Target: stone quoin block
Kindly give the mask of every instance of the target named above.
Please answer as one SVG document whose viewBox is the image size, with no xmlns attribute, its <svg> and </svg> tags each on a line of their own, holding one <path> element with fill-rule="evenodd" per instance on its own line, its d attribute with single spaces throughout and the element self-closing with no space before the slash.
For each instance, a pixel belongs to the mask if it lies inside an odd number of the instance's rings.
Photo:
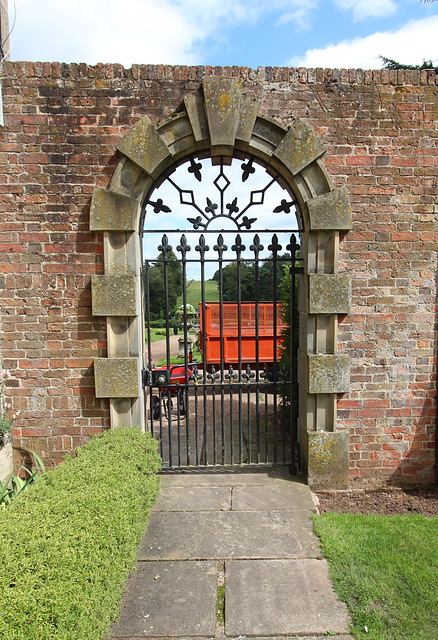
<svg viewBox="0 0 438 640">
<path fill-rule="evenodd" d="M 97 358 L 94 360 L 95 392 L 97 398 L 131 398 L 138 397 L 139 393 L 139 383 L 140 375 L 138 358 Z"/>
<path fill-rule="evenodd" d="M 170 152 L 152 124 L 149 117 L 145 116 L 129 130 L 116 146 L 117 149 L 146 171 L 150 175 L 158 174 L 161 167 L 166 159 L 170 156 Z"/>
<path fill-rule="evenodd" d="M 293 123 L 273 154 L 276 157 L 295 175 L 308 165 L 322 156 L 327 151 L 325 146 L 310 127 L 301 120 L 297 119 Z"/>
<path fill-rule="evenodd" d="M 92 287 L 92 313 L 96 316 L 137 316 L 138 310 L 136 292 L 136 277 L 129 275 L 93 275 L 91 283 Z"/>
<path fill-rule="evenodd" d="M 139 202 L 129 197 L 116 193 L 104 188 L 96 188 L 93 193 L 90 210 L 90 231 L 131 231 L 135 230 L 139 206 Z"/>
<path fill-rule="evenodd" d="M 349 197 L 346 188 L 342 187 L 324 195 L 319 196 L 309 200 L 306 204 L 308 210 L 311 230 L 348 230 L 352 228 L 352 212 Z"/>
<path fill-rule="evenodd" d="M 308 472 L 309 484 L 312 489 L 349 489 L 349 435 L 345 432 L 337 432 L 315 431 L 308 433 Z"/>
<path fill-rule="evenodd" d="M 309 274 L 309 313 L 314 314 L 346 314 L 350 312 L 351 306 L 351 276 L 348 274 Z"/>
<path fill-rule="evenodd" d="M 349 391 L 350 381 L 350 356 L 343 354 L 311 354 L 308 356 L 309 362 L 309 370 L 308 391 L 312 394 L 320 394 L 345 393 Z"/>
</svg>

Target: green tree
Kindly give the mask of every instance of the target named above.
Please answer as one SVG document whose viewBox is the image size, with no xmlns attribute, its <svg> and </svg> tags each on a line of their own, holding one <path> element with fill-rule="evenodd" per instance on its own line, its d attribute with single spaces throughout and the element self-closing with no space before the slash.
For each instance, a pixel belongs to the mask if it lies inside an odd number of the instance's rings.
<svg viewBox="0 0 438 640">
<path fill-rule="evenodd" d="M 165 268 L 164 258 L 162 253 L 159 254 L 156 261 L 149 266 L 149 288 L 150 312 L 157 317 L 166 317 L 166 313 L 173 315 L 175 311 L 177 300 L 182 291 L 183 286 L 182 275 L 182 266 L 176 255 L 170 250 L 168 254 L 167 270 L 168 292 L 168 306 L 166 309 L 165 288 L 165 284 L 164 280 Z M 143 272 L 146 285 L 146 265 L 144 265 Z"/>
<path fill-rule="evenodd" d="M 274 288 L 274 263 L 271 255 L 269 260 L 262 260 L 259 262 L 257 282 L 258 282 L 258 301 L 272 301 Z M 256 268 L 254 262 L 241 262 L 241 301 L 255 301 L 256 279 Z M 224 301 L 237 301 L 238 297 L 237 263 L 231 263 L 224 267 L 222 272 L 223 286 L 223 295 Z M 280 300 L 280 293 L 284 276 L 284 272 L 283 265 L 289 263 L 290 259 L 290 254 L 285 253 L 278 257 L 277 264 L 277 300 Z M 217 282 L 219 288 L 219 270 L 217 270 L 211 279 Z"/>
<path fill-rule="evenodd" d="M 382 65 L 383 69 L 396 70 L 432 70 L 438 73 L 438 67 L 434 64 L 433 60 L 427 60 L 423 59 L 422 65 L 407 64 L 403 64 L 398 62 L 394 60 L 380 55 L 379 57 L 382 61 Z"/>
</svg>

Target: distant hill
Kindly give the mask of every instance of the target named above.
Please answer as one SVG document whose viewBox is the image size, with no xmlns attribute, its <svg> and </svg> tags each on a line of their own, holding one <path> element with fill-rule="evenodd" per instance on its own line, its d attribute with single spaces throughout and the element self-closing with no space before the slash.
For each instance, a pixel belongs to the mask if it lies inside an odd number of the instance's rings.
<svg viewBox="0 0 438 640">
<path fill-rule="evenodd" d="M 191 304 L 197 311 L 199 308 L 199 304 L 202 300 L 201 291 L 201 281 L 192 280 L 187 283 L 187 303 Z M 208 280 L 204 282 L 205 294 L 205 302 L 214 302 L 219 301 L 218 283 L 212 280 Z M 183 304 L 183 296 L 179 295 L 177 302 L 177 307 Z"/>
</svg>

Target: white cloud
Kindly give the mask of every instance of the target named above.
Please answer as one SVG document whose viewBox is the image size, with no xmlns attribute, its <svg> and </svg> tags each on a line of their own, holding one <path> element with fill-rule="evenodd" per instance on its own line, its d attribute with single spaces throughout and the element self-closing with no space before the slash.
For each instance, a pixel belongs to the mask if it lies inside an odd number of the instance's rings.
<svg viewBox="0 0 438 640">
<path fill-rule="evenodd" d="M 292 22 L 294 24 L 295 30 L 305 30 L 310 28 L 311 24 L 311 19 L 317 6 L 318 6 L 319 0 L 295 0 L 289 4 L 291 4 L 295 10 L 282 14 L 277 23 L 279 25 Z"/>
<path fill-rule="evenodd" d="M 334 0 L 335 4 L 342 10 L 353 10 L 354 21 L 361 21 L 371 17 L 380 17 L 387 16 L 393 13 L 397 10 L 397 4 L 392 0 Z"/>
<path fill-rule="evenodd" d="M 409 22 L 397 31 L 391 32 L 378 32 L 363 38 L 356 38 L 329 45 L 323 49 L 309 49 L 303 57 L 293 57 L 288 61 L 288 65 L 306 67 L 379 69 L 382 65 L 379 54 L 406 64 L 421 64 L 424 59 L 436 59 L 437 52 L 436 44 L 438 29 L 438 15 L 428 18 Z"/>
<path fill-rule="evenodd" d="M 203 48 L 213 43 L 226 41 L 228 36 L 227 29 L 255 23 L 268 13 L 283 11 L 291 6 L 291 0 L 74 0 L 17 0 L 18 8 L 17 22 L 12 39 L 12 59 L 32 60 L 57 60 L 63 62 L 85 62 L 91 64 L 99 62 L 119 62 L 129 67 L 132 63 L 167 64 L 200 64 L 204 61 Z M 312 5 L 318 0 L 293 0 L 298 9 L 308 4 Z"/>
</svg>

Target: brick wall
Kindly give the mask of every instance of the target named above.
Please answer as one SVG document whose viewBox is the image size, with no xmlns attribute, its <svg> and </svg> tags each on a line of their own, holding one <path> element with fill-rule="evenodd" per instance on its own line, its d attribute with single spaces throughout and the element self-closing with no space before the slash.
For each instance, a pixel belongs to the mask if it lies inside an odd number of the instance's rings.
<svg viewBox="0 0 438 640">
<path fill-rule="evenodd" d="M 338 400 L 338 427 L 351 433 L 351 479 L 359 483 L 432 481 L 434 476 L 436 368 L 437 184 L 438 99 L 436 74 L 426 72 L 262 68 L 258 69 L 135 65 L 128 70 L 119 65 L 101 65 L 5 62 L 1 69 L 5 126 L 0 131 L 0 266 L 1 332 L 0 355 L 4 366 L 14 374 L 7 390 L 15 410 L 21 411 L 14 433 L 16 446 L 40 451 L 50 465 L 63 458 L 66 453 L 109 424 L 109 402 L 94 399 L 93 357 L 106 355 L 105 321 L 90 315 L 90 275 L 102 273 L 102 236 L 88 231 L 90 198 L 95 186 L 107 186 L 119 156 L 113 150 L 123 134 L 145 114 L 155 122 L 175 111 L 185 95 L 198 89 L 203 74 L 241 76 L 246 90 L 262 96 L 262 113 L 289 125 L 297 115 L 310 125 L 329 149 L 324 161 L 336 187 L 346 185 L 353 209 L 353 229 L 341 240 L 341 268 L 353 275 L 353 303 L 351 315 L 339 319 L 339 349 L 352 357 L 351 392 Z"/>
</svg>

